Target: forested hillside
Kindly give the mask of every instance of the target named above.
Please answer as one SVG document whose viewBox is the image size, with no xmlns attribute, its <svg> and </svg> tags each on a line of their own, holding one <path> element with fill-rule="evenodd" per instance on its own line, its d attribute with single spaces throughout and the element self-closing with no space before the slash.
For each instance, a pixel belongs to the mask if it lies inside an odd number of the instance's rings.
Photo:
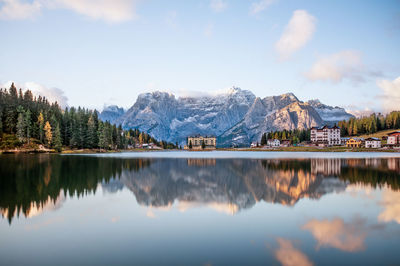
<svg viewBox="0 0 400 266">
<path fill-rule="evenodd" d="M 121 149 L 125 149 L 133 146 L 137 143 L 152 143 L 160 145 L 164 148 L 175 148 L 175 145 L 162 141 L 160 143 L 149 135 L 136 129 L 123 130 L 121 126 L 117 126 L 108 122 L 104 122 L 98 119 L 98 112 L 80 107 L 76 108 L 73 107 L 62 110 L 57 102 L 51 103 L 44 97 L 34 97 L 31 91 L 27 90 L 23 93 L 20 88 L 19 92 L 13 83 L 9 89 L 0 89 L 0 149 L 8 149 L 20 146 L 30 146 L 42 144 L 46 147 L 61 151 L 62 147 L 73 148 L 104 149 L 108 150 Z"/>
<path fill-rule="evenodd" d="M 373 134 L 380 131 L 390 129 L 394 130 L 396 129 L 400 129 L 400 111 L 393 111 L 385 115 L 372 113 L 370 116 L 358 118 L 351 118 L 348 120 L 339 121 L 338 125 L 341 130 L 341 137 L 352 136 L 358 136 L 366 134 Z M 293 144 L 295 144 L 304 141 L 310 141 L 310 129 L 299 130 L 297 129 L 288 131 L 290 130 L 277 131 L 265 133 L 261 136 L 260 145 L 265 145 L 268 139 L 291 140 Z"/>
<path fill-rule="evenodd" d="M 260 142 L 260 145 L 266 145 L 268 139 L 277 139 L 281 141 L 284 140 L 289 140 L 293 143 L 291 144 L 296 144 L 301 142 L 310 140 L 310 130 L 308 129 L 304 129 L 298 130 L 300 129 L 297 129 L 293 130 L 273 131 L 266 133 L 262 134 Z"/>
<path fill-rule="evenodd" d="M 356 118 L 352 118 L 346 121 L 342 121 L 337 124 L 341 129 L 341 136 L 356 136 L 364 134 L 372 134 L 382 130 L 391 129 L 400 129 L 400 111 L 393 111 L 385 115 L 379 114 L 381 113 L 376 114 L 374 113 L 367 117 Z"/>
</svg>

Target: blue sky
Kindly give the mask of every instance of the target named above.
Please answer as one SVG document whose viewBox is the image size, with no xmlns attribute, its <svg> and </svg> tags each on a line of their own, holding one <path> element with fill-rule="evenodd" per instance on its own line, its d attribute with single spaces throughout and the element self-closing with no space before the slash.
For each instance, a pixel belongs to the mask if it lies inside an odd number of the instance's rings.
<svg viewBox="0 0 400 266">
<path fill-rule="evenodd" d="M 131 107 L 139 93 L 155 90 L 169 91 L 181 95 L 215 92 L 234 86 L 250 90 L 260 97 L 292 92 L 302 100 L 317 98 L 328 105 L 339 105 L 354 111 L 390 111 L 400 105 L 400 1 L 339 1 L 253 0 L 242 1 L 216 0 L 182 1 L 130 0 L 0 0 L 0 32 L 3 37 L 0 52 L 0 83 L 4 86 L 14 80 L 20 87 L 32 87 L 54 95 L 62 94 L 69 105 L 102 109 L 104 104 L 117 104 L 124 107 Z"/>
</svg>

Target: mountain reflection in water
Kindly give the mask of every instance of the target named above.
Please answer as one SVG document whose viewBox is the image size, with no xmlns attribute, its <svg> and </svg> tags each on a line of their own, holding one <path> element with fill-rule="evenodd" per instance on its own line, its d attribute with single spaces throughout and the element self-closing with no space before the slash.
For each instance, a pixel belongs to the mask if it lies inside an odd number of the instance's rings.
<svg viewBox="0 0 400 266">
<path fill-rule="evenodd" d="M 231 214 L 253 207 L 256 203 L 262 201 L 292 206 L 303 198 L 318 199 L 328 193 L 344 191 L 349 184 L 358 184 L 376 187 L 385 186 L 396 192 L 400 187 L 400 158 L 336 159 L 168 159 L 136 159 L 104 158 L 79 156 L 33 155 L 17 155 L 13 156 L 3 156 L 0 161 L 0 212 L 11 223 L 14 217 L 21 215 L 29 217 L 61 207 L 67 196 L 83 197 L 88 194 L 95 194 L 99 184 L 106 193 L 114 193 L 125 188 L 133 192 L 138 203 L 144 206 L 158 208 L 168 208 L 175 204 L 182 210 L 196 206 L 207 206 Z M 283 240 L 281 245 L 288 245 Z"/>
</svg>

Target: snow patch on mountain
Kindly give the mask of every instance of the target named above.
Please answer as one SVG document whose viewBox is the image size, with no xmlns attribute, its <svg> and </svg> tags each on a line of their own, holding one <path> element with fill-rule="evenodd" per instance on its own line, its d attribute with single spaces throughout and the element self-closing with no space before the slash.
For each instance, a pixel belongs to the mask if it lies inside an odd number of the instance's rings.
<svg viewBox="0 0 400 266">
<path fill-rule="evenodd" d="M 288 93 L 276 96 L 272 96 L 263 98 L 257 97 L 250 91 L 234 87 L 226 91 L 212 96 L 208 95 L 195 97 L 175 97 L 172 93 L 158 91 L 140 94 L 135 103 L 130 109 L 124 112 L 116 107 L 109 107 L 101 112 L 109 116 L 100 115 L 101 119 L 108 118 L 113 115 L 113 122 L 122 125 L 125 129 L 134 128 L 144 131 L 159 139 L 186 144 L 186 138 L 193 134 L 216 135 L 218 138 L 217 142 L 219 146 L 242 146 L 249 145 L 250 142 L 259 140 L 262 133 L 274 130 L 305 128 L 322 125 L 322 124 L 350 118 L 352 115 L 346 112 L 343 108 L 324 105 L 317 100 L 312 100 L 305 103 L 301 101 L 292 93 Z"/>
<path fill-rule="evenodd" d="M 307 103 L 313 107 L 319 114 L 324 121 L 329 122 L 336 122 L 344 120 L 347 120 L 355 116 L 349 113 L 343 108 L 336 106 L 334 107 L 323 104 L 317 99 L 313 99 L 315 100 L 309 100 Z"/>
</svg>

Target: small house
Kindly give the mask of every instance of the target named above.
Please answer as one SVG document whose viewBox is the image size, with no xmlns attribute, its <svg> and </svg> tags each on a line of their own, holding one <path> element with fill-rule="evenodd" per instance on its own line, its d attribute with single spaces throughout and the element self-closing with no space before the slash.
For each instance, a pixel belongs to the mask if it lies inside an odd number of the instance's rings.
<svg viewBox="0 0 400 266">
<path fill-rule="evenodd" d="M 281 143 L 281 145 L 279 146 L 283 147 L 287 147 L 291 146 L 291 141 L 289 140 L 282 140 Z"/>
<path fill-rule="evenodd" d="M 390 145 L 400 145 L 400 131 L 396 131 L 396 132 L 389 133 L 387 139 L 387 144 Z"/>
<path fill-rule="evenodd" d="M 369 138 L 365 139 L 365 147 L 368 148 L 381 148 L 381 140 L 378 138 L 370 137 L 372 138 Z"/>
<path fill-rule="evenodd" d="M 348 137 L 342 137 L 341 140 L 341 146 L 346 146 L 347 141 L 351 139 Z"/>
<path fill-rule="evenodd" d="M 274 147 L 278 147 L 280 146 L 280 142 L 279 139 L 268 139 L 267 142 L 267 146 Z"/>
<path fill-rule="evenodd" d="M 362 147 L 363 143 L 364 143 L 364 139 L 360 138 L 350 138 L 346 143 L 346 147 L 355 147 L 357 148 Z"/>
</svg>

